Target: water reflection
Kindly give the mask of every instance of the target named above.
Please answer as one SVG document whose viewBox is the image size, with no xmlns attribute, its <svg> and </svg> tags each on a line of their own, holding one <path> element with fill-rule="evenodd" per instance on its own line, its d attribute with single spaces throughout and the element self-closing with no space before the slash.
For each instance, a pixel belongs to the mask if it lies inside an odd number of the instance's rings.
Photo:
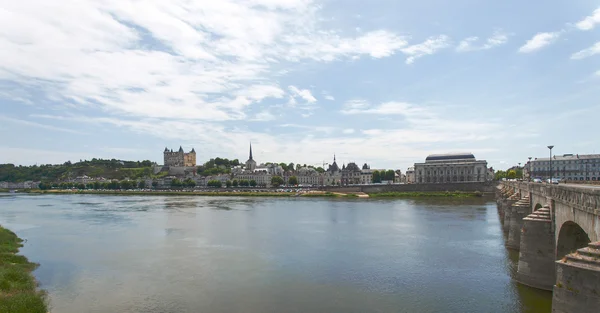
<svg viewBox="0 0 600 313">
<path fill-rule="evenodd" d="M 506 250 L 495 204 L 484 199 L 349 200 L 245 198 L 163 197 L 159 196 L 135 197 L 69 195 L 33 197 L 0 197 L 0 223 L 14 229 L 28 241 L 22 252 L 42 266 L 35 273 L 50 294 L 54 312 L 417 312 L 550 312 L 550 294 L 516 284 L 511 278 L 516 270 L 518 253 Z"/>
</svg>

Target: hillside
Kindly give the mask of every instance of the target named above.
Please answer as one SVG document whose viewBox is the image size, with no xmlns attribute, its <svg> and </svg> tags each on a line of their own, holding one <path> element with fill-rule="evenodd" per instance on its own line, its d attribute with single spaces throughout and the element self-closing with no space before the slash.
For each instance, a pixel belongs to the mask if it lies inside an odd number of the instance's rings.
<svg viewBox="0 0 600 313">
<path fill-rule="evenodd" d="M 82 161 L 74 163 L 68 162 L 58 165 L 52 165 L 16 166 L 12 164 L 0 164 L 0 181 L 14 182 L 31 181 L 51 181 L 64 180 L 81 176 L 86 175 L 90 177 L 103 177 L 109 179 L 117 179 L 121 180 L 126 178 L 135 179 L 152 176 L 152 161 L 122 161 L 114 159 L 110 160 L 96 159 L 89 161 Z"/>
</svg>

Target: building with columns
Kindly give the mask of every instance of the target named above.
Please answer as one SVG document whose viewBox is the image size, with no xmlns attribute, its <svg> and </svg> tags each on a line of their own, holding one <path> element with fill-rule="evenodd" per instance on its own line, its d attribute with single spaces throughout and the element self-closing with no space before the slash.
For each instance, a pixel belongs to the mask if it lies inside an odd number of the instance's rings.
<svg viewBox="0 0 600 313">
<path fill-rule="evenodd" d="M 415 183 L 449 183 L 472 182 L 484 182 L 488 180 L 488 174 L 487 161 L 483 160 L 477 160 L 472 153 L 458 153 L 454 154 L 445 154 L 429 155 L 426 159 L 424 163 L 414 163 Z"/>
</svg>

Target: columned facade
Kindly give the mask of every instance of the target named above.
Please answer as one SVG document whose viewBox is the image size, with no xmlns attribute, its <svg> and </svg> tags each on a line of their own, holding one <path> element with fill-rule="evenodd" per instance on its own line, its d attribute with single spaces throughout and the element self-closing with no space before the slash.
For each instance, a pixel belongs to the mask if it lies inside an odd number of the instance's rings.
<svg viewBox="0 0 600 313">
<path fill-rule="evenodd" d="M 483 160 L 476 160 L 472 153 L 461 153 L 459 154 L 451 154 L 431 155 L 427 157 L 425 163 L 415 163 L 414 167 L 415 183 L 448 183 L 471 182 L 484 182 L 488 180 L 487 170 L 487 161 Z"/>
</svg>

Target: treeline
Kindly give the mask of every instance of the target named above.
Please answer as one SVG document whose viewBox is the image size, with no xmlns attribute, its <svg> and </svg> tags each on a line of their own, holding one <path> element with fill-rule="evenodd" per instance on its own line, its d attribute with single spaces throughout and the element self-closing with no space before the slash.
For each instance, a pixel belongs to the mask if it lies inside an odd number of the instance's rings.
<svg viewBox="0 0 600 313">
<path fill-rule="evenodd" d="M 392 170 L 384 170 L 380 171 L 377 170 L 373 171 L 372 180 L 373 183 L 380 183 L 383 181 L 394 181 L 395 177 L 395 172 Z"/>
<path fill-rule="evenodd" d="M 227 174 L 231 173 L 231 168 L 240 165 L 239 159 L 228 160 L 230 159 L 217 157 L 218 158 L 213 158 L 201 165 L 197 167 L 197 174 L 204 176 L 210 176 L 222 174 Z"/>
<path fill-rule="evenodd" d="M 88 183 L 89 184 L 67 182 L 59 183 L 48 183 L 42 182 L 39 186 L 40 190 L 61 189 L 99 190 L 103 189 L 110 190 L 121 190 L 138 189 L 155 188 L 159 185 L 157 181 L 152 181 L 151 185 L 147 185 L 145 180 L 138 181 L 132 180 L 121 180 L 123 181 L 97 182 L 99 181 Z M 191 188 L 196 187 L 196 182 L 189 178 L 185 180 L 173 179 L 170 184 L 171 188 Z"/>
<path fill-rule="evenodd" d="M 140 161 L 124 161 L 113 159 L 94 159 L 90 160 L 83 160 L 73 163 L 69 161 L 62 164 L 54 165 L 50 164 L 27 166 L 16 166 L 13 164 L 0 164 L 0 181 L 14 182 L 33 181 L 58 181 L 85 175 L 92 177 L 103 177 L 111 179 L 123 179 L 127 177 L 133 179 L 137 179 L 151 175 L 153 162 L 148 160 Z"/>
<path fill-rule="evenodd" d="M 503 178 L 510 179 L 514 179 L 521 178 L 523 177 L 523 173 L 522 169 L 518 168 L 514 169 L 512 169 L 505 171 L 499 170 L 494 173 L 494 179 L 497 180 L 502 180 Z"/>
</svg>

